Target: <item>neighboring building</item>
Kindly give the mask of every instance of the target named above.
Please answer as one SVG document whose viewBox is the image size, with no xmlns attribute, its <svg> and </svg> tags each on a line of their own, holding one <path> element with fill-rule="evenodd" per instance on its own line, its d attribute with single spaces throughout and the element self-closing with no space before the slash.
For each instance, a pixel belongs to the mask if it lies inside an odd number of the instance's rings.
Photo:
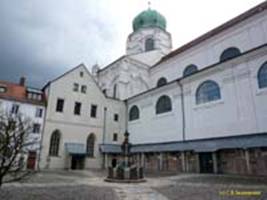
<svg viewBox="0 0 267 200">
<path fill-rule="evenodd" d="M 267 3 L 265 2 L 177 49 L 171 52 L 171 36 L 166 30 L 166 19 L 156 11 L 149 9 L 139 14 L 133 21 L 133 32 L 128 36 L 126 54 L 103 69 L 96 65 L 92 68 L 92 77 L 83 64 L 47 84 L 44 88 L 48 103 L 43 143 L 41 166 L 47 169 L 62 168 L 97 168 L 111 165 L 115 166 L 121 151 L 120 144 L 123 138 L 123 134 L 127 129 L 130 134 L 130 141 L 133 145 L 132 150 L 134 157 L 146 170 L 163 171 L 249 174 L 267 175 L 267 103 Z"/>
<path fill-rule="evenodd" d="M 0 81 L 0 110 L 4 113 L 21 114 L 23 118 L 27 118 L 31 121 L 32 127 L 32 131 L 29 136 L 31 141 L 36 142 L 32 145 L 27 147 L 27 151 L 28 153 L 26 158 L 27 162 L 26 167 L 29 169 L 38 169 L 39 165 L 40 153 L 40 147 L 42 136 L 42 131 L 44 122 L 45 108 L 45 101 L 43 97 L 43 93 L 41 90 L 28 87 L 25 84 L 25 78 L 21 78 L 19 84 L 2 81 Z"/>
</svg>

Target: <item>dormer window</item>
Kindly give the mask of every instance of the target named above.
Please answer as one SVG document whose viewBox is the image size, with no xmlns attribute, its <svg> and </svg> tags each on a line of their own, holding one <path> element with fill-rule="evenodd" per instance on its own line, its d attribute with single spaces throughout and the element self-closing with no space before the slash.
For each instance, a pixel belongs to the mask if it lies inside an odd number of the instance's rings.
<svg viewBox="0 0 267 200">
<path fill-rule="evenodd" d="M 0 86 L 0 93 L 6 93 L 7 92 L 7 88 L 4 86 Z"/>
<path fill-rule="evenodd" d="M 35 100 L 40 101 L 42 100 L 42 94 L 33 92 L 27 92 L 27 98 L 31 100 Z"/>
</svg>

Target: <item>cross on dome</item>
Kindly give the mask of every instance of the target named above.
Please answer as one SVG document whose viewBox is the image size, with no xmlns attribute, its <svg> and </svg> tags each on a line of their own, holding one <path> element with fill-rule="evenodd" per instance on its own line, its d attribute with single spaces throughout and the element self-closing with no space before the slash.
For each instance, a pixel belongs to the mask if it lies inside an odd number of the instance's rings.
<svg viewBox="0 0 267 200">
<path fill-rule="evenodd" d="M 148 1 L 148 9 L 151 9 L 151 1 Z"/>
</svg>

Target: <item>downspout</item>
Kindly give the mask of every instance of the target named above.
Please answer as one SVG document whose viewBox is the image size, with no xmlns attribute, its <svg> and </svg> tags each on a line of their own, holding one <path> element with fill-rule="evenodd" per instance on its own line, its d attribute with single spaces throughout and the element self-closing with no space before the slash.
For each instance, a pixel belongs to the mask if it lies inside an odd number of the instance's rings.
<svg viewBox="0 0 267 200">
<path fill-rule="evenodd" d="M 104 113 L 103 128 L 103 134 L 102 141 L 102 145 L 104 145 L 106 140 L 106 117 L 107 107 L 104 107 Z M 104 152 L 103 154 L 102 169 L 105 169 L 106 165 L 105 167 L 106 159 L 106 155 Z"/>
<path fill-rule="evenodd" d="M 102 143 L 105 144 L 106 140 L 106 119 L 107 107 L 104 107 L 104 113 L 103 128 L 103 134 Z"/>
<path fill-rule="evenodd" d="M 128 101 L 127 100 L 123 101 L 125 102 L 125 110 L 126 108 L 125 113 L 125 132 L 128 131 Z"/>
<path fill-rule="evenodd" d="M 179 80 L 177 81 L 179 88 L 180 86 L 181 96 L 181 103 L 182 119 L 182 140 L 185 141 L 186 139 L 185 130 L 186 126 L 185 119 L 185 115 L 184 100 L 184 93 L 183 86 Z"/>
<path fill-rule="evenodd" d="M 47 95 L 47 97 L 44 108 L 44 114 L 42 126 L 41 137 L 40 144 L 40 148 L 38 157 L 37 170 L 40 171 L 41 153 L 42 155 L 43 145 L 43 140 L 45 127 L 46 123 L 47 111 L 48 106 L 48 102 L 50 91 L 50 86 L 49 84 Z M 44 92 L 43 92 L 44 94 L 46 93 Z"/>
</svg>

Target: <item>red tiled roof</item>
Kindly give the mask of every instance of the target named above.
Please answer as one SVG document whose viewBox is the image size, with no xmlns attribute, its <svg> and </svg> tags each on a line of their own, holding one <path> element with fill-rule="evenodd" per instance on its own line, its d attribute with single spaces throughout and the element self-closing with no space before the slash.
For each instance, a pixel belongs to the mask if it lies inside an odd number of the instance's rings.
<svg viewBox="0 0 267 200">
<path fill-rule="evenodd" d="M 27 87 L 16 83 L 6 82 L 8 81 L 1 81 L 0 79 L 0 87 L 4 86 L 6 88 L 6 92 L 2 93 L 0 91 L 0 99 L 4 99 L 9 100 L 21 102 L 32 104 L 44 105 L 45 102 L 43 97 L 42 95 L 42 100 L 40 101 L 27 98 Z"/>
</svg>

